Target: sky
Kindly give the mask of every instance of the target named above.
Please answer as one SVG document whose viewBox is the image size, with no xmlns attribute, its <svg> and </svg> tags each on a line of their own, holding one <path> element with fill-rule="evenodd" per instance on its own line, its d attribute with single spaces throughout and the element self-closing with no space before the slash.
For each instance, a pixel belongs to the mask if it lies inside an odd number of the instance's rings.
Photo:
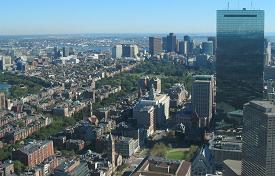
<svg viewBox="0 0 275 176">
<path fill-rule="evenodd" d="M 230 5 L 230 9 L 240 9 L 244 7 L 250 10 L 252 1 L 252 8 L 265 10 L 265 28 L 266 32 L 275 32 L 275 0 L 0 0 L 0 35 L 59 34 L 101 33 L 166 33 L 170 32 L 181 33 L 211 33 L 215 32 L 216 24 L 216 10 L 221 9 L 227 9 L 228 1 Z"/>
</svg>

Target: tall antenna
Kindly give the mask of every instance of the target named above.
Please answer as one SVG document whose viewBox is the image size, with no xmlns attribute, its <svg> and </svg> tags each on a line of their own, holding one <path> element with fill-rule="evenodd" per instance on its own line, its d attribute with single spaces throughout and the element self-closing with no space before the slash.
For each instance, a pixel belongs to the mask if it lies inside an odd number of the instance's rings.
<svg viewBox="0 0 275 176">
<path fill-rule="evenodd" d="M 230 2 L 228 0 L 227 9 L 228 11 L 230 7 Z"/>
<path fill-rule="evenodd" d="M 253 2 L 251 0 L 251 10 L 253 10 Z"/>
</svg>

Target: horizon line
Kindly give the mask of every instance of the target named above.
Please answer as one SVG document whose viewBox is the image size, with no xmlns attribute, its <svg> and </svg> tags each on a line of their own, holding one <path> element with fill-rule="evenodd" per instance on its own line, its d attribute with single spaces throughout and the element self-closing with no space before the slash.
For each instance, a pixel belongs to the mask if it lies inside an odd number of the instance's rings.
<svg viewBox="0 0 275 176">
<path fill-rule="evenodd" d="M 23 36 L 60 36 L 77 35 L 120 35 L 127 34 L 127 35 L 131 34 L 136 35 L 145 34 L 162 35 L 168 34 L 171 33 L 182 35 L 182 34 L 187 35 L 216 35 L 216 32 L 179 32 L 93 32 L 89 33 L 47 33 L 29 34 L 0 34 L 0 37 L 7 37 L 12 36 L 10 37 Z M 265 34 L 270 35 L 275 35 L 275 32 L 265 32 Z"/>
</svg>

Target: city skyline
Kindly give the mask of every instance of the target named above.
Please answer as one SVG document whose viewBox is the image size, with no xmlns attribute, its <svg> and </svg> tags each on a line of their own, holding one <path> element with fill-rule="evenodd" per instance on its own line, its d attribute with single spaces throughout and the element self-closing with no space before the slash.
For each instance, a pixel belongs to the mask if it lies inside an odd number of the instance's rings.
<svg viewBox="0 0 275 176">
<path fill-rule="evenodd" d="M 49 34 L 71 34 L 94 33 L 166 33 L 170 32 L 179 33 L 215 33 L 216 29 L 216 10 L 228 8 L 229 1 L 229 10 L 246 8 L 249 9 L 261 9 L 266 11 L 266 26 L 265 31 L 268 33 L 275 32 L 275 26 L 272 22 L 273 13 L 272 8 L 275 4 L 275 2 L 268 0 L 264 2 L 257 0 L 246 0 L 242 1 L 232 0 L 220 0 L 206 1 L 202 0 L 188 1 L 175 0 L 172 4 L 164 0 L 155 0 L 147 1 L 143 0 L 137 1 L 130 1 L 123 0 L 112 2 L 106 0 L 100 1 L 99 0 L 91 1 L 84 0 L 76 1 L 68 0 L 70 1 L 61 0 L 56 2 L 52 0 L 38 2 L 31 0 L 22 2 L 18 0 L 13 0 L 2 2 L 0 13 L 0 20 L 2 24 L 0 31 L 0 35 L 26 35 Z"/>
</svg>

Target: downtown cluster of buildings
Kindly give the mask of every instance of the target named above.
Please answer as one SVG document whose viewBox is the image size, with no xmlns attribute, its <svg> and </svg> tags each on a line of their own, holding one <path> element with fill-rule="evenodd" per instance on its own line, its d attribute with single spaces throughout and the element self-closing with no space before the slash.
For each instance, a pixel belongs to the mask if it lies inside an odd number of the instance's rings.
<svg viewBox="0 0 275 176">
<path fill-rule="evenodd" d="M 174 60 L 180 64 L 184 64 L 188 66 L 203 69 L 213 69 L 215 62 L 215 56 L 217 44 L 216 37 L 208 37 L 206 41 L 201 42 L 193 40 L 190 36 L 186 35 L 182 40 L 178 40 L 176 34 L 171 33 L 166 37 L 149 37 L 149 53 L 152 59 L 157 60 Z"/>
<path fill-rule="evenodd" d="M 271 43 L 264 39 L 264 10 L 217 10 L 217 37 L 207 37 L 207 41 L 197 43 L 188 36 L 180 40 L 172 33 L 165 37 L 149 37 L 149 54 L 145 51 L 140 52 L 136 44 L 115 44 L 111 51 L 104 53 L 98 53 L 88 50 L 77 53 L 73 47 L 53 47 L 46 43 L 42 42 L 46 47 L 42 49 L 28 47 L 15 50 L 5 49 L 1 50 L 1 69 L 14 73 L 22 73 L 31 77 L 38 77 L 51 84 L 39 93 L 9 100 L 2 92 L 0 96 L 0 130 L 1 148 L 17 141 L 22 143 L 18 148 L 12 150 L 10 160 L 19 161 L 27 168 L 21 174 L 26 175 L 44 176 L 52 174 L 59 176 L 79 175 L 106 176 L 113 175 L 125 164 L 130 165 L 129 175 L 139 176 L 144 175 L 202 176 L 207 175 L 243 176 L 260 175 L 275 175 L 274 166 L 274 134 L 275 117 L 274 90 L 275 69 L 271 51 Z M 111 105 L 93 110 L 93 103 L 106 99 L 112 94 L 116 94 L 122 90 L 121 85 L 116 86 L 104 85 L 96 87 L 96 82 L 105 78 L 111 78 L 123 72 L 133 70 L 142 60 L 155 61 L 171 61 L 175 64 L 183 64 L 190 68 L 216 70 L 216 75 L 192 75 L 193 83 L 189 93 L 182 83 L 178 83 L 166 90 L 162 90 L 161 78 L 153 76 L 143 76 L 137 80 L 137 91 L 121 97 Z M 176 131 L 175 136 L 181 138 L 183 143 L 197 143 L 201 145 L 190 161 L 176 160 L 171 161 L 164 158 L 146 156 L 141 158 L 138 154 L 149 143 L 155 143 L 172 130 Z M 58 117 L 69 117 L 87 107 L 89 112 L 84 113 L 81 120 L 44 140 L 24 140 L 43 127 L 47 127 L 53 123 L 52 115 Z M 3 161 L 0 165 L 0 175 L 14 175 L 14 161 Z M 84 40 L 80 45 L 84 48 L 88 42 Z M 74 152 L 67 156 L 65 152 Z M 127 43 L 123 41 L 118 43 Z"/>
</svg>

